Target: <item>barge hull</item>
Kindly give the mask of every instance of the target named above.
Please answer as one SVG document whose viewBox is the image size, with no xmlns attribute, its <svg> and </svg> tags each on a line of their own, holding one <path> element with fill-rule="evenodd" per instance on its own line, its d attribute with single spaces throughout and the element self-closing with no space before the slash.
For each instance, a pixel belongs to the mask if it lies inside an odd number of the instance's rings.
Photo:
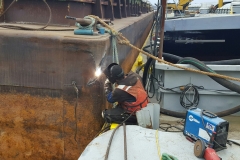
<svg viewBox="0 0 240 160">
<path fill-rule="evenodd" d="M 67 159 L 77 159 L 86 146 L 100 130 L 103 123 L 101 112 L 107 105 L 104 94 L 103 84 L 105 77 L 101 77 L 97 83 L 91 86 L 87 86 L 88 81 L 93 78 L 96 67 L 99 63 L 107 47 L 107 57 L 103 65 L 106 66 L 112 61 L 112 55 L 110 47 L 111 41 L 109 34 L 94 36 L 88 36 L 74 35 L 72 31 L 27 31 L 4 29 L 0 29 L 0 38 L 0 96 L 3 100 L 0 103 L 0 159 Z M 149 13 L 136 17 L 130 17 L 126 19 L 119 19 L 114 21 L 114 28 L 129 38 L 129 37 L 136 37 L 129 40 L 138 47 L 142 46 L 151 27 L 153 14 Z M 123 45 L 118 45 L 119 59 L 121 64 L 130 54 L 134 63 L 137 53 L 127 46 Z M 72 82 L 75 81 L 78 89 L 78 95 L 72 83 Z"/>
</svg>

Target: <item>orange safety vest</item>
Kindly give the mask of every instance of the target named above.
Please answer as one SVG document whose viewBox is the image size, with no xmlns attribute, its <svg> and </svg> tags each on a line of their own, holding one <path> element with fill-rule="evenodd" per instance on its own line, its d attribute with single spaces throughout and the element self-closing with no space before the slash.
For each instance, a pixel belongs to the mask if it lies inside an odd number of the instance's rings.
<svg viewBox="0 0 240 160">
<path fill-rule="evenodd" d="M 124 102 L 120 103 L 123 108 L 129 113 L 135 112 L 141 109 L 142 108 L 146 107 L 148 103 L 148 96 L 141 83 L 139 78 L 134 86 L 118 85 L 117 88 L 122 90 L 130 94 L 135 97 L 136 101 L 134 102 Z"/>
</svg>

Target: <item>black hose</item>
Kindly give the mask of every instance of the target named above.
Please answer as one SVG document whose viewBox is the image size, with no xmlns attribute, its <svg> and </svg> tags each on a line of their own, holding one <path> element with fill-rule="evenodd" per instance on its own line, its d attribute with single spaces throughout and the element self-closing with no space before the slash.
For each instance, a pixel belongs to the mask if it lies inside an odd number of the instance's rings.
<svg viewBox="0 0 240 160">
<path fill-rule="evenodd" d="M 240 65 L 240 59 L 229 59 L 231 60 L 227 60 L 213 61 L 204 61 L 202 62 L 208 65 Z M 168 53 L 163 53 L 164 60 L 165 60 L 172 63 L 176 63 L 182 59 L 184 57 L 182 57 Z M 147 48 L 151 47 L 149 46 L 151 45 L 148 45 L 144 47 L 143 50 L 149 53 L 150 52 Z"/>
<path fill-rule="evenodd" d="M 182 59 L 177 63 L 180 64 L 190 64 L 196 67 L 202 71 L 214 73 L 217 73 L 211 69 L 202 62 L 194 58 L 190 57 L 187 57 Z M 218 83 L 232 91 L 236 92 L 240 94 L 240 86 L 232 82 L 225 79 L 211 76 L 208 76 Z"/>
<path fill-rule="evenodd" d="M 163 108 L 160 109 L 161 113 L 171 116 L 178 118 L 185 118 L 186 114 L 186 112 L 179 112 L 173 111 Z M 218 117 L 224 117 L 235 113 L 240 111 L 240 105 L 237 106 L 227 110 L 215 113 Z"/>
<path fill-rule="evenodd" d="M 152 62 L 154 62 L 152 58 L 149 58 L 145 64 L 144 67 L 143 76 L 142 80 L 144 88 L 145 86 L 146 88 L 146 84 L 148 76 L 149 70 L 152 64 Z"/>
<path fill-rule="evenodd" d="M 163 108 L 160 109 L 161 113 L 171 116 L 179 118 L 185 118 L 186 114 L 186 112 L 179 112 L 173 111 Z M 218 117 L 222 117 L 230 115 L 240 111 L 240 105 L 238 106 L 237 106 L 227 110 L 215 113 Z M 145 68 L 143 74 L 143 83 L 145 87 L 147 79 L 148 78 L 147 76 L 150 66 L 151 68 L 152 60 L 154 59 L 150 58 L 149 58 L 145 65 Z M 231 86 L 230 88 L 234 87 L 231 85 L 233 84 L 232 82 L 228 83 L 229 81 L 223 79 L 219 78 L 216 78 L 221 80 L 219 81 L 224 81 L 226 85 Z M 238 86 L 237 88 L 239 88 L 239 86 L 238 85 L 234 84 L 234 86 Z M 206 65 L 201 62 L 200 64 L 202 64 L 207 67 Z M 203 68 L 207 69 L 204 67 L 203 67 Z M 194 60 L 196 60 L 195 58 Z M 227 83 L 225 82 L 227 81 Z"/>
<path fill-rule="evenodd" d="M 240 59 L 232 59 L 230 60 L 213 61 L 204 61 L 205 64 L 222 65 L 240 65 Z"/>
<path fill-rule="evenodd" d="M 184 63 L 191 64 L 195 66 L 201 70 L 209 72 L 210 71 L 216 73 L 208 67 L 206 65 L 194 58 L 182 58 L 179 63 Z M 208 76 L 210 77 L 218 83 L 229 89 L 238 93 L 240 93 L 240 86 L 233 83 L 227 80 L 215 77 Z M 180 118 L 185 118 L 186 114 L 186 112 L 177 112 L 169 110 L 162 108 L 161 109 L 161 113 L 175 117 Z M 230 115 L 240 111 L 240 105 L 233 108 L 223 111 L 215 113 L 218 117 L 222 117 Z"/>
</svg>

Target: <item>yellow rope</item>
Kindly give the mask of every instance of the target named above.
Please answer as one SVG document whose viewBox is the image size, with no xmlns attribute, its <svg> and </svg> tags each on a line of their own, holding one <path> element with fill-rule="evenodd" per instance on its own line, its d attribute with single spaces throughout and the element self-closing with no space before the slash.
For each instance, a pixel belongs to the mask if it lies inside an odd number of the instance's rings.
<svg viewBox="0 0 240 160">
<path fill-rule="evenodd" d="M 159 159 L 161 160 L 161 154 L 160 150 L 159 139 L 158 134 L 159 136 L 158 131 L 157 129 L 155 135 L 156 139 L 156 143 L 158 152 Z"/>
<path fill-rule="evenodd" d="M 111 27 L 98 17 L 93 15 L 91 15 L 89 16 L 94 18 L 102 24 L 107 28 L 112 31 L 113 34 L 117 35 L 118 40 L 120 44 L 125 44 L 129 46 L 146 55 L 162 63 L 167 64 L 171 66 L 185 70 L 192 72 L 193 72 L 210 76 L 226 79 L 235 81 L 239 81 L 240 83 L 240 79 L 238 78 L 228 76 L 215 73 L 212 73 L 198 70 L 190 68 L 188 68 L 171 63 L 158 58 L 144 51 L 143 50 L 136 47 L 130 43 L 128 39 L 123 36 L 122 33 L 118 32 L 117 32 Z"/>
</svg>

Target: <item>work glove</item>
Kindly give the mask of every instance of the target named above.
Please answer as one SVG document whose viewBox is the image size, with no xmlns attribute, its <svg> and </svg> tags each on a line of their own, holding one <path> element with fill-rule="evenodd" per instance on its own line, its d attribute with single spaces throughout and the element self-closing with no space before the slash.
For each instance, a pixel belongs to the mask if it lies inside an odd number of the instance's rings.
<svg viewBox="0 0 240 160">
<path fill-rule="evenodd" d="M 108 95 L 111 91 L 112 93 L 113 88 L 112 90 L 112 84 L 107 78 L 104 84 L 105 94 Z"/>
</svg>

